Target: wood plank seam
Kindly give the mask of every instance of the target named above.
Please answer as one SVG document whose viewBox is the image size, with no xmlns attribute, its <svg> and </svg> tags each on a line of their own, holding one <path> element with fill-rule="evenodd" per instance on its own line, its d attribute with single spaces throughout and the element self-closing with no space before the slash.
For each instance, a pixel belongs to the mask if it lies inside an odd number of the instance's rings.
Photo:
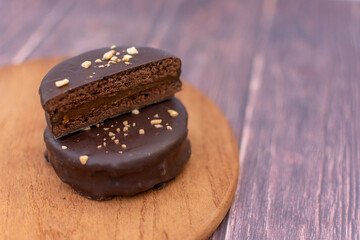
<svg viewBox="0 0 360 240">
<path fill-rule="evenodd" d="M 257 96 L 261 85 L 262 79 L 262 74 L 264 66 L 264 49 L 266 49 L 267 38 L 268 38 L 272 25 L 274 16 L 276 10 L 277 0 L 264 0 L 263 6 L 259 30 L 260 34 L 259 38 L 263 37 L 263 42 L 259 41 L 262 46 L 255 52 L 252 63 L 253 68 L 251 72 L 250 77 L 248 88 L 248 94 L 247 98 L 245 111 L 243 128 L 240 142 L 239 163 L 239 170 L 238 185 L 237 189 L 235 193 L 234 201 L 236 201 L 238 197 L 239 192 L 240 181 L 242 173 L 247 146 L 250 134 L 251 128 L 252 115 L 256 104 Z M 236 218 L 236 210 L 232 205 L 229 212 L 229 219 L 226 227 L 226 231 L 224 239 L 229 240 L 233 239 L 234 230 L 234 226 Z M 268 208 L 270 205 L 268 203 Z M 268 227 L 268 224 L 265 225 Z"/>
<path fill-rule="evenodd" d="M 323 235 L 322 234 L 322 230 L 321 213 L 320 208 L 321 210 L 321 206 L 320 206 L 324 189 L 325 183 L 325 175 L 326 167 L 325 162 L 327 162 L 327 160 L 325 154 L 322 154 L 321 167 L 320 166 L 321 169 L 319 179 L 319 186 L 320 186 L 317 193 L 317 208 L 318 214 L 317 212 L 317 217 L 319 236 Z M 325 127 L 326 129 L 325 119 L 327 119 L 327 104 L 324 104 L 324 109 L 322 109 L 324 117 L 323 130 L 323 140 L 324 144 L 323 148 L 325 149 L 325 140 L 326 136 L 325 135 L 326 131 Z M 328 94 L 329 90 L 328 89 L 328 85 L 325 85 L 326 89 L 325 94 L 325 102 L 327 103 L 328 101 Z"/>
<path fill-rule="evenodd" d="M 250 79 L 248 99 L 246 106 L 245 115 L 245 119 L 240 143 L 239 162 L 239 181 L 242 174 L 243 165 L 249 137 L 250 133 L 250 126 L 253 112 L 256 101 L 256 97 L 261 84 L 261 78 L 263 66 L 263 55 L 258 54 L 254 57 L 253 66 L 253 70 L 251 74 L 251 79 Z M 230 236 L 234 222 L 234 218 L 236 213 L 232 206 L 230 209 L 229 220 L 226 229 L 225 240 L 231 240 Z M 236 192 L 234 200 L 237 198 L 238 190 Z"/>
</svg>

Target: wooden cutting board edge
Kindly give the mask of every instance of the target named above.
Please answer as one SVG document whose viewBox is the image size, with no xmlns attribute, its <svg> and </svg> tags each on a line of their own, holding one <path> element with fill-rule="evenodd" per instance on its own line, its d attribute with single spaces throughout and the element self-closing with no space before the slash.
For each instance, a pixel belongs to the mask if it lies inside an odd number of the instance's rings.
<svg viewBox="0 0 360 240">
<path fill-rule="evenodd" d="M 222 200 L 219 204 L 217 210 L 213 212 L 209 218 L 211 220 L 200 226 L 199 226 L 201 230 L 197 231 L 197 235 L 188 235 L 192 239 L 205 239 L 209 237 L 216 229 L 219 225 L 226 214 L 230 207 L 234 197 L 239 175 L 238 146 L 237 142 L 235 138 L 234 134 L 230 134 L 227 144 L 231 144 L 235 152 L 233 154 L 234 158 L 236 155 L 236 161 L 233 161 L 232 170 L 236 174 L 234 175 Z M 224 126 L 225 124 L 227 128 L 231 129 L 231 127 L 227 120 L 221 112 L 221 110 L 214 104 L 212 100 L 185 81 L 184 82 L 184 91 L 189 91 L 198 94 L 207 103 L 205 107 L 217 108 L 213 111 L 219 111 L 223 118 L 221 121 Z M 58 58 L 54 59 L 42 59 L 34 60 L 21 64 L 10 66 L 5 66 L 0 69 L 0 76 L 4 72 L 11 68 L 12 69 L 28 65 L 28 66 L 41 64 L 48 63 L 55 63 L 60 61 L 64 58 Z M 0 78 L 0 84 L 1 82 L 1 76 Z M 181 92 L 180 94 L 179 94 L 181 99 Z"/>
</svg>

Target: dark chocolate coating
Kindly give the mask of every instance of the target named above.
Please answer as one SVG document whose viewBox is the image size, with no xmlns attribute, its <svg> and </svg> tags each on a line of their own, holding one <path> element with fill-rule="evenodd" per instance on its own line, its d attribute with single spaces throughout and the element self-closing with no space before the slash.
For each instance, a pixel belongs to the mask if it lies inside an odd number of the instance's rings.
<svg viewBox="0 0 360 240">
<path fill-rule="evenodd" d="M 115 196 L 130 196 L 142 192 L 169 181 L 178 175 L 190 156 L 190 143 L 187 137 L 187 122 L 188 116 L 185 108 L 178 99 L 174 98 L 170 100 L 140 109 L 140 115 L 135 115 L 130 113 L 116 118 L 107 120 L 99 127 L 93 126 L 91 130 L 83 131 L 63 137 L 56 140 L 47 127 L 44 134 L 48 158 L 60 179 L 71 186 L 79 193 L 89 198 L 99 200 L 105 200 Z M 150 123 L 151 119 L 162 119 L 163 128 L 157 128 Z M 128 130 L 128 135 L 124 136 L 123 121 L 128 121 L 130 126 Z M 83 166 L 79 159 L 80 155 L 88 155 L 88 162 Z M 178 117 L 171 117 L 167 111 L 169 108 L 179 113 Z M 119 144 L 115 144 L 108 132 L 115 133 L 115 139 L 119 139 Z M 139 129 L 144 129 L 145 134 L 139 135 Z M 120 133 L 116 132 L 117 127 L 121 129 Z M 167 129 L 167 125 L 171 126 L 172 130 Z M 105 137 L 106 147 L 103 146 Z M 121 145 L 126 144 L 125 150 Z M 65 145 L 68 149 L 61 149 Z M 159 118 L 153 116 L 159 114 Z M 99 144 L 103 147 L 98 149 Z"/>
<path fill-rule="evenodd" d="M 99 63 L 93 62 L 97 59 L 101 59 L 104 53 L 111 50 L 110 48 L 102 48 L 90 51 L 84 53 L 61 62 L 52 68 L 43 79 L 40 86 L 39 91 L 42 106 L 44 107 L 47 101 L 59 95 L 82 86 L 89 83 L 98 81 L 106 77 L 117 73 L 123 71 L 135 68 L 142 65 L 168 58 L 175 56 L 162 50 L 146 47 L 136 47 L 140 54 L 132 55 L 134 56 L 130 61 L 132 65 L 118 64 L 112 64 L 108 67 L 100 68 L 94 68 L 94 66 L 104 65 L 108 62 L 106 61 Z M 68 85 L 59 88 L 55 86 L 55 82 L 66 78 L 70 80 Z M 132 46 L 117 46 L 115 50 L 120 52 L 122 57 L 127 52 L 121 52 Z M 80 66 L 85 61 L 92 61 L 92 66 L 86 69 Z M 94 78 L 88 78 L 91 74 Z M 95 76 L 92 72 L 96 72 Z"/>
</svg>

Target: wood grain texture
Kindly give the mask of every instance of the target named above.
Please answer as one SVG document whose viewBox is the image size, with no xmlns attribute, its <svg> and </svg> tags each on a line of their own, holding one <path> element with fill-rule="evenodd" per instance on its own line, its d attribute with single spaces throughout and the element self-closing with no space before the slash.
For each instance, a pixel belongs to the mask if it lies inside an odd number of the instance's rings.
<svg viewBox="0 0 360 240">
<path fill-rule="evenodd" d="M 151 2 L 147 1 L 108 1 L 86 0 L 75 0 L 75 4 L 65 17 L 59 24 L 55 30 L 45 38 L 43 44 L 37 48 L 31 56 L 32 58 L 45 57 L 67 56 L 79 54 L 90 49 L 100 48 L 98 46 L 110 46 L 114 44 L 128 45 L 145 45 L 145 39 L 154 31 L 156 19 L 171 8 L 180 0 L 174 1 L 156 0 Z"/>
<path fill-rule="evenodd" d="M 359 5 L 354 3 L 330 2 L 307 2 L 279 1 L 264 54 L 263 65 L 257 78 L 251 79 L 251 94 L 255 100 L 249 102 L 248 108 L 253 110 L 252 117 L 245 122 L 241 153 L 241 175 L 236 198 L 230 214 L 227 239 L 359 239 L 360 209 L 360 175 L 359 152 L 360 134 L 359 130 L 360 82 L 360 34 Z"/>
<path fill-rule="evenodd" d="M 183 101 L 189 112 L 189 136 L 192 146 L 191 158 L 179 176 L 160 191 L 151 191 L 129 198 L 118 198 L 103 202 L 92 201 L 78 195 L 67 185 L 60 181 L 50 165 L 46 164 L 43 155 L 45 147 L 41 136 L 46 125 L 37 90 L 42 77 L 58 60 L 42 60 L 0 69 L 0 110 L 0 131 L 3 133 L 0 146 L 0 193 L 0 239 L 173 239 L 206 239 L 215 230 L 228 211 L 235 192 L 238 176 L 238 152 L 236 140 L 226 119 L 217 107 L 206 97 L 186 83 L 182 92 L 176 95 Z"/>
<path fill-rule="evenodd" d="M 0 12 L 2 19 L 0 22 L 0 43 L 0 64 L 18 63 L 23 61 L 29 57 L 32 53 L 46 37 L 56 26 L 59 22 L 66 14 L 68 10 L 73 5 L 73 0 L 65 1 L 60 1 L 54 0 L 50 1 L 34 0 L 24 0 L 22 1 L 1 1 Z"/>
</svg>

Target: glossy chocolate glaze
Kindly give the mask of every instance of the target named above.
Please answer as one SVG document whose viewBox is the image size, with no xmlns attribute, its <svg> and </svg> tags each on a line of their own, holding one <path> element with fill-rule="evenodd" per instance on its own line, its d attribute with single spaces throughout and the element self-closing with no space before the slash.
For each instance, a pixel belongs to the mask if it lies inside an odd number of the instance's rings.
<svg viewBox="0 0 360 240">
<path fill-rule="evenodd" d="M 122 62 L 115 64 L 110 64 L 110 67 L 98 68 L 97 66 L 106 64 L 107 60 L 100 63 L 95 63 L 95 59 L 101 59 L 104 53 L 112 49 L 109 48 L 102 48 L 86 52 L 77 56 L 68 59 L 58 64 L 51 69 L 42 80 L 39 91 L 43 108 L 49 100 L 62 94 L 73 90 L 86 84 L 98 81 L 108 76 L 127 70 L 136 68 L 142 65 L 168 58 L 176 58 L 175 56 L 162 50 L 146 47 L 136 47 L 140 54 L 135 54 L 130 60 L 131 64 L 127 65 Z M 60 88 L 55 86 L 55 82 L 65 78 L 69 79 L 69 84 Z M 120 53 L 119 58 L 128 53 L 122 51 L 131 46 L 117 46 L 115 50 Z M 91 67 L 86 69 L 80 66 L 85 61 L 91 61 L 92 63 Z M 89 78 L 89 76 L 93 76 L 93 78 Z"/>
<path fill-rule="evenodd" d="M 177 98 L 173 99 L 141 109 L 139 116 L 130 113 L 116 118 L 107 120 L 98 127 L 94 126 L 91 130 L 83 131 L 57 139 L 56 140 L 47 127 L 44 133 L 44 138 L 46 145 L 48 158 L 60 179 L 71 186 L 79 193 L 89 198 L 99 200 L 105 200 L 117 195 L 124 196 L 130 196 L 142 192 L 169 181 L 179 173 L 190 156 L 190 144 L 187 138 L 187 120 L 188 116 L 185 108 Z M 149 122 L 154 119 L 161 119 L 163 128 L 157 128 Z M 82 155 L 88 155 L 88 160 L 84 166 L 78 159 Z M 179 113 L 178 117 L 171 117 L 167 111 L 169 108 Z M 124 132 L 124 121 L 128 121 L 128 131 Z M 145 134 L 139 134 L 139 129 L 144 129 Z M 116 144 L 112 137 L 119 140 L 119 144 Z M 113 132 L 116 136 L 109 136 L 109 132 Z M 115 130 L 120 127 L 120 134 Z M 126 148 L 122 148 L 122 144 L 126 144 Z M 153 117 L 156 113 L 160 117 Z M 171 126 L 171 131 L 166 126 Z M 102 148 L 97 148 L 100 144 Z M 66 149 L 61 148 L 66 145 Z"/>
</svg>

